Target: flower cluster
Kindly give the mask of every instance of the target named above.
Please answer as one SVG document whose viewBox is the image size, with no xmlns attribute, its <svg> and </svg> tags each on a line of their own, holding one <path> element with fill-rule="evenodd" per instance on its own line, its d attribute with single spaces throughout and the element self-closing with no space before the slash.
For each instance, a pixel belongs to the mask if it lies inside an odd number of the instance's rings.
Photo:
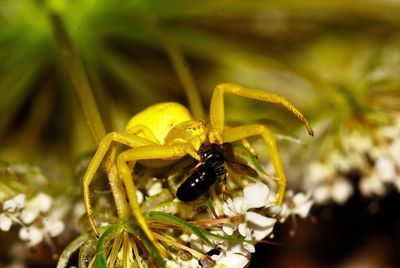
<svg viewBox="0 0 400 268">
<path fill-rule="evenodd" d="M 65 225 L 61 218 L 61 214 L 56 212 L 53 198 L 40 190 L 49 183 L 44 175 L 43 175 L 38 167 L 27 164 L 10 164 L 2 163 L 0 171 L 0 187 L 3 189 L 0 192 L 0 232 L 17 231 L 20 239 L 29 247 L 35 246 L 44 241 L 51 245 L 51 239 L 61 234 L 65 230 Z"/>
<path fill-rule="evenodd" d="M 19 194 L 3 202 L 2 207 L 2 211 L 0 215 L 0 230 L 4 232 L 9 231 L 14 224 L 20 226 L 19 233 L 19 237 L 26 242 L 28 246 L 34 246 L 51 237 L 55 237 L 61 234 L 64 229 L 64 223 L 60 220 L 53 217 L 49 214 L 53 199 L 45 193 L 40 192 L 33 197 L 27 200 L 25 194 Z"/>
<path fill-rule="evenodd" d="M 218 225 L 213 225 L 212 232 L 221 236 L 234 237 L 239 240 L 235 242 L 222 241 L 217 239 L 213 241 L 215 246 L 213 247 L 204 244 L 199 238 L 192 234 L 184 239 L 189 244 L 191 249 L 206 255 L 198 258 L 190 258 L 182 259 L 179 255 L 167 262 L 167 267 L 226 267 L 241 268 L 247 266 L 251 257 L 251 253 L 255 252 L 254 244 L 268 237 L 273 237 L 273 233 L 274 227 L 277 222 L 284 222 L 287 217 L 298 215 L 303 218 L 307 217 L 311 208 L 312 204 L 310 197 L 302 193 L 294 194 L 291 190 L 287 194 L 284 202 L 281 207 L 274 204 L 274 194 L 267 185 L 258 180 L 244 187 L 243 193 L 227 199 L 223 203 L 223 223 Z"/>
<path fill-rule="evenodd" d="M 313 199 L 318 203 L 325 203 L 329 201 L 333 201 L 340 204 L 344 203 L 354 193 L 354 185 L 358 184 L 360 193 L 365 196 L 384 196 L 390 189 L 395 188 L 400 192 L 400 121 L 399 117 L 393 117 L 389 124 L 383 124 L 371 129 L 364 128 L 359 130 L 353 130 L 348 133 L 343 133 L 344 137 L 341 140 L 341 145 L 329 152 L 324 159 L 311 163 L 305 176 L 306 187 L 313 190 Z"/>
</svg>

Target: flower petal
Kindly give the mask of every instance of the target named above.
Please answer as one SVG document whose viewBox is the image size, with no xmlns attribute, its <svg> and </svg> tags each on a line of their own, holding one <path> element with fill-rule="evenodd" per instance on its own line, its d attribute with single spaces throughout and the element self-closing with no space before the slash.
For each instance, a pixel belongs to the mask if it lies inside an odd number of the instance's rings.
<svg viewBox="0 0 400 268">
<path fill-rule="evenodd" d="M 363 196 L 368 196 L 376 195 L 380 196 L 384 195 L 386 191 L 385 186 L 383 181 L 379 179 L 374 175 L 370 174 L 372 175 L 361 179 L 359 183 L 360 190 Z"/>
<path fill-rule="evenodd" d="M 255 247 L 253 243 L 249 242 L 245 242 L 244 244 L 243 242 L 243 246 L 248 252 L 253 253 L 255 252 Z M 245 240 L 251 240 L 249 241 L 253 240 L 251 233 L 249 229 L 246 229 L 247 234 L 246 235 Z"/>
<path fill-rule="evenodd" d="M 293 198 L 293 202 L 295 206 L 293 213 L 294 213 L 298 215 L 302 218 L 306 218 L 313 204 L 313 202 L 309 197 L 302 193 L 297 193 Z"/>
<path fill-rule="evenodd" d="M 230 225 L 223 225 L 222 228 L 225 234 L 230 235 L 232 235 L 234 230 L 236 229 Z"/>
<path fill-rule="evenodd" d="M 144 200 L 144 196 L 142 192 L 138 190 L 136 191 L 137 199 L 138 203 L 141 204 L 142 204 L 142 203 Z"/>
<path fill-rule="evenodd" d="M 231 217 L 236 216 L 237 214 L 234 210 L 234 206 L 233 202 L 231 198 L 229 198 L 223 203 L 222 207 L 223 205 L 223 210 L 225 215 Z"/>
<path fill-rule="evenodd" d="M 247 212 L 246 215 L 247 226 L 253 231 L 253 238 L 257 240 L 261 240 L 271 233 L 272 233 L 274 225 L 275 224 L 277 220 L 273 218 L 266 217 L 257 213 L 253 212 Z"/>
<path fill-rule="evenodd" d="M 235 268 L 241 268 L 246 267 L 250 259 L 248 259 L 250 258 L 241 254 L 235 253 L 234 253 L 221 258 L 218 262 L 220 265 L 224 265 L 224 267 Z"/>
<path fill-rule="evenodd" d="M 374 169 L 378 177 L 382 180 L 386 182 L 389 182 L 395 179 L 396 175 L 396 165 L 392 158 L 386 155 L 382 155 L 377 159 L 375 164 Z"/>
<path fill-rule="evenodd" d="M 36 209 L 31 209 L 28 207 L 27 207 L 21 212 L 20 217 L 23 223 L 27 224 L 31 224 L 39 215 L 39 211 Z"/>
<path fill-rule="evenodd" d="M 342 204 L 346 202 L 353 192 L 353 188 L 352 186 L 347 180 L 339 178 L 340 179 L 337 179 L 333 187 L 332 192 L 332 196 L 333 200 L 337 202 L 338 204 Z"/>
<path fill-rule="evenodd" d="M 21 194 L 23 193 L 19 194 L 13 198 L 15 201 L 17 205 L 17 208 L 18 210 L 23 208 L 25 204 L 26 197 L 25 194 Z"/>
<path fill-rule="evenodd" d="M 238 226 L 238 230 L 241 235 L 245 237 L 246 237 L 247 233 L 247 227 L 246 223 L 240 223 Z"/>
<path fill-rule="evenodd" d="M 8 216 L 3 213 L 1 213 L 0 216 L 0 230 L 4 231 L 5 232 L 9 231 L 12 225 L 12 221 Z"/>
<path fill-rule="evenodd" d="M 190 238 L 191 238 L 190 245 L 191 248 L 197 251 L 203 252 L 207 252 L 214 248 L 213 247 L 207 244 L 203 243 L 196 235 L 192 234 L 191 233 Z"/>
<path fill-rule="evenodd" d="M 23 207 L 25 203 L 25 195 L 23 194 L 19 194 L 14 197 L 5 201 L 3 204 L 3 211 L 15 212 Z"/>
<path fill-rule="evenodd" d="M 325 203 L 330 199 L 330 187 L 327 185 L 321 185 L 316 187 L 315 188 L 313 194 L 313 199 L 314 199 L 316 203 L 320 204 Z"/>
<path fill-rule="evenodd" d="M 250 223 L 257 226 L 264 227 L 273 225 L 276 223 L 276 219 L 267 217 L 262 215 L 255 212 L 247 212 L 246 215 L 246 219 L 247 223 Z"/>
<path fill-rule="evenodd" d="M 162 183 L 160 180 L 156 179 L 154 180 L 153 180 L 151 184 L 148 186 L 150 186 L 147 193 L 149 196 L 153 196 L 159 193 L 163 190 Z"/>
<path fill-rule="evenodd" d="M 233 200 L 233 210 L 235 213 L 235 215 L 242 214 L 246 211 L 244 209 L 243 206 L 243 201 L 244 203 L 243 197 L 235 197 Z"/>
<path fill-rule="evenodd" d="M 62 221 L 50 219 L 51 218 L 46 218 L 43 223 L 44 223 L 45 230 L 48 232 L 51 237 L 55 237 L 62 233 L 64 230 L 65 225 L 64 224 Z"/>
<path fill-rule="evenodd" d="M 251 183 L 246 186 L 243 191 L 244 191 L 243 209 L 246 211 L 251 208 L 258 208 L 266 206 L 268 203 L 268 198 L 270 191 L 267 185 L 266 185 L 260 181 L 256 181 L 256 183 Z"/>
<path fill-rule="evenodd" d="M 26 228 L 21 228 L 19 232 L 19 237 L 23 240 L 27 242 L 29 246 L 34 246 L 38 244 L 43 241 L 43 235 L 41 231 L 37 227 L 31 226 Z"/>
<path fill-rule="evenodd" d="M 37 194 L 33 201 L 37 206 L 38 209 L 42 212 L 47 212 L 50 208 L 52 204 L 52 197 L 46 194 L 41 192 L 42 193 Z"/>
</svg>

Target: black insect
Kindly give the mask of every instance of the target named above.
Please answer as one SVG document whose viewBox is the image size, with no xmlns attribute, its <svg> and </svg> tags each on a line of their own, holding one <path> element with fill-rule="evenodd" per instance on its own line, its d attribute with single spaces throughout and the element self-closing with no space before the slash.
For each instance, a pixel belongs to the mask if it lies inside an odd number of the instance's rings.
<svg viewBox="0 0 400 268">
<path fill-rule="evenodd" d="M 209 190 L 210 186 L 218 182 L 226 183 L 227 171 L 224 164 L 226 163 L 229 170 L 236 173 L 244 171 L 245 169 L 249 176 L 254 177 L 258 175 L 256 171 L 246 165 L 236 162 L 232 160 L 233 154 L 230 146 L 227 144 L 221 145 L 212 144 L 202 148 L 198 151 L 201 157 L 201 161 L 191 170 L 177 190 L 176 195 L 179 200 L 187 202 L 194 201 Z"/>
<path fill-rule="evenodd" d="M 204 151 L 200 150 L 199 154 L 201 157 L 201 161 L 193 168 L 191 172 L 181 185 L 177 189 L 176 195 L 179 200 L 187 202 L 195 200 L 206 192 L 208 191 L 209 187 L 216 183 L 219 177 L 226 176 L 226 171 L 224 167 L 224 161 L 225 161 L 223 153 L 217 145 L 211 145 L 211 147 Z"/>
</svg>

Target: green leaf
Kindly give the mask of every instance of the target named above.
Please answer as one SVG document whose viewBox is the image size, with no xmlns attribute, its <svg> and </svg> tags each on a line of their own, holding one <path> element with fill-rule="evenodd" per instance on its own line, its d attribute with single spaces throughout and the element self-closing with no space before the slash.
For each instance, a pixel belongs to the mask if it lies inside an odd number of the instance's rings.
<svg viewBox="0 0 400 268">
<path fill-rule="evenodd" d="M 203 233 L 207 236 L 215 238 L 218 240 L 219 240 L 236 243 L 249 243 L 254 244 L 258 241 L 252 240 L 247 240 L 239 238 L 233 236 L 225 235 L 224 236 L 215 234 L 209 231 L 203 230 Z"/>
<path fill-rule="evenodd" d="M 126 231 L 136 236 L 139 236 L 142 242 L 154 260 L 156 260 L 158 264 L 162 267 L 166 267 L 166 264 L 163 257 L 161 255 L 157 249 L 148 239 L 146 235 L 138 225 L 133 223 L 132 221 L 127 221 L 124 226 Z"/>
<path fill-rule="evenodd" d="M 145 212 L 151 210 L 152 210 L 156 207 L 173 199 L 173 197 L 169 189 L 166 189 L 157 194 L 148 198 L 141 206 L 141 211 Z"/>
<path fill-rule="evenodd" d="M 93 235 L 92 234 L 81 246 L 79 252 L 78 263 L 78 267 L 87 267 L 89 262 L 91 262 L 93 257 L 96 255 L 96 251 L 97 243 L 98 243 L 97 238 Z"/>
<path fill-rule="evenodd" d="M 192 215 L 193 205 L 190 204 L 177 201 L 174 201 L 162 204 L 149 209 L 149 211 L 158 211 L 174 215 L 177 215 L 182 218 L 188 218 Z"/>
<path fill-rule="evenodd" d="M 213 244 L 204 234 L 205 231 L 202 229 L 189 223 L 186 221 L 173 215 L 164 212 L 156 211 L 150 211 L 145 213 L 144 212 L 144 216 L 149 219 L 159 222 L 169 224 L 180 227 L 183 230 L 189 233 L 192 233 L 196 235 L 199 239 L 208 245 L 213 246 Z"/>
<path fill-rule="evenodd" d="M 114 224 L 116 225 L 112 225 L 104 231 L 102 235 L 100 236 L 97 247 L 97 251 L 95 263 L 95 267 L 106 268 L 107 266 L 105 248 L 107 244 L 108 243 L 124 230 L 124 229 L 123 225 L 119 224 Z"/>
<path fill-rule="evenodd" d="M 72 254 L 81 247 L 82 244 L 91 237 L 91 234 L 89 233 L 84 233 L 75 239 L 65 248 L 61 254 L 57 264 L 57 268 L 62 268 L 67 267 L 68 263 L 69 260 Z"/>
</svg>

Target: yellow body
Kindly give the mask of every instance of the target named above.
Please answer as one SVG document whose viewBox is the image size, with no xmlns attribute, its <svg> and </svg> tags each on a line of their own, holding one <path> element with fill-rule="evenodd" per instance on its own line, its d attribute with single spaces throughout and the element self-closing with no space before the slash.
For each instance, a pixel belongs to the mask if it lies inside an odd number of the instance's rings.
<svg viewBox="0 0 400 268">
<path fill-rule="evenodd" d="M 192 154 L 196 153 L 205 139 L 205 127 L 202 121 L 198 120 L 194 120 L 192 116 L 186 107 L 178 103 L 172 102 L 165 102 L 153 105 L 140 112 L 130 119 L 125 130 L 126 133 L 136 134 L 137 136 L 149 139 L 160 145 L 184 143 L 188 143 L 192 150 Z M 170 165 L 175 160 L 180 158 L 182 156 L 177 156 L 176 158 L 168 157 L 168 159 L 150 160 L 145 160 L 141 161 L 144 165 L 158 167 Z"/>
<path fill-rule="evenodd" d="M 191 115 L 187 108 L 182 105 L 178 103 L 172 102 L 166 102 L 153 105 L 149 107 L 132 117 L 128 123 L 126 127 L 125 132 L 132 133 L 131 130 L 140 125 L 146 126 L 154 135 L 157 139 L 159 144 L 164 144 L 165 139 L 171 129 L 178 124 L 187 121 L 193 120 Z M 137 134 L 142 137 L 146 137 L 141 133 Z"/>
<path fill-rule="evenodd" d="M 235 84 L 220 84 L 215 89 L 211 99 L 209 124 L 207 125 L 201 120 L 194 119 L 188 110 L 181 104 L 170 102 L 153 105 L 134 116 L 129 122 L 124 132 L 111 132 L 103 138 L 87 170 L 83 180 L 83 188 L 85 203 L 90 222 L 95 233 L 98 234 L 97 228 L 94 222 L 94 215 L 91 207 L 89 186 L 98 168 L 111 147 L 110 159 L 111 165 L 106 171 L 111 170 L 115 165 L 120 180 L 124 184 L 131 211 L 137 222 L 152 243 L 162 252 L 163 250 L 151 231 L 141 213 L 136 194 L 136 189 L 132 176 L 132 171 L 136 161 L 144 161 L 148 163 L 161 162 L 168 165 L 172 161 L 188 155 L 200 161 L 198 150 L 204 142 L 219 144 L 240 141 L 253 136 L 260 136 L 264 141 L 273 165 L 277 182 L 277 191 L 276 204 L 281 204 L 284 196 L 286 185 L 286 179 L 274 135 L 265 126 L 258 124 L 226 128 L 224 122 L 224 108 L 223 95 L 228 93 L 265 102 L 276 103 L 281 105 L 292 113 L 304 123 L 310 135 L 314 134 L 311 126 L 302 114 L 292 105 L 280 96 L 257 89 L 248 88 Z M 116 149 L 113 141 L 129 147 L 115 158 Z"/>
</svg>

